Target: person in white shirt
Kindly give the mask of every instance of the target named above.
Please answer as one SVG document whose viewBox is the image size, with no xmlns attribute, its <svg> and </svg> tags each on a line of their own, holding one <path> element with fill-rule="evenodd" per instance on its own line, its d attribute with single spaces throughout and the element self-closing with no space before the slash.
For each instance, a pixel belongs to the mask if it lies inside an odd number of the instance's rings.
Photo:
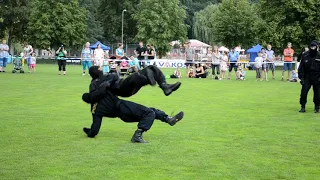
<svg viewBox="0 0 320 180">
<path fill-rule="evenodd" d="M 221 78 L 219 78 L 220 72 L 220 67 L 221 59 L 221 55 L 218 50 L 218 47 L 216 46 L 214 46 L 214 50 L 212 54 L 212 79 L 216 79 L 217 80 Z M 216 69 L 216 73 L 215 71 Z"/>
<path fill-rule="evenodd" d="M 221 73 L 221 77 L 219 78 L 224 79 L 225 79 L 225 75 L 228 68 L 227 64 L 228 62 L 228 56 L 227 52 L 224 52 L 224 56 L 223 54 L 222 59 L 220 66 Z"/>
<path fill-rule="evenodd" d="M 98 66 L 102 67 L 103 66 L 103 62 L 105 54 L 103 50 L 100 45 L 101 44 L 98 44 L 96 50 L 95 48 L 94 53 L 95 65 Z"/>
<path fill-rule="evenodd" d="M 258 55 L 259 56 L 255 58 L 255 62 L 256 74 L 256 79 L 258 82 L 258 80 L 262 81 L 262 72 L 263 58 L 261 52 L 259 52 Z"/>
</svg>

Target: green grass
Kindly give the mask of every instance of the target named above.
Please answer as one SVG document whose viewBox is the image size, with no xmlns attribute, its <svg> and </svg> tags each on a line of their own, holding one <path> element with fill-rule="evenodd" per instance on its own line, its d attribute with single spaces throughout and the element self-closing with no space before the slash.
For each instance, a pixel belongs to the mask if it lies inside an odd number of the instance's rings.
<svg viewBox="0 0 320 180">
<path fill-rule="evenodd" d="M 91 78 L 81 76 L 81 66 L 68 66 L 68 76 L 58 76 L 55 65 L 38 65 L 36 74 L 12 74 L 8 72 L 0 74 L 1 91 L 0 108 L 0 142 L 0 179 L 155 179 L 165 180 L 170 179 L 192 180 L 199 179 L 308 179 L 320 179 L 320 115 L 313 113 L 312 92 L 311 90 L 306 114 L 299 114 L 299 94 L 301 86 L 297 83 L 280 82 L 280 72 L 277 72 L 277 80 L 266 82 L 255 82 L 254 72 L 250 72 L 246 81 L 214 81 L 210 79 L 182 79 L 181 89 L 166 98 L 159 88 L 146 87 L 128 100 L 161 109 L 169 113 L 181 110 L 185 111 L 185 118 L 174 127 L 157 121 L 149 132 L 145 133 L 144 137 L 150 144 L 131 144 L 130 139 L 137 124 L 128 124 L 116 119 L 105 118 L 99 135 L 93 139 L 87 138 L 81 128 L 91 126 L 90 106 L 81 101 L 81 94 L 87 90 Z M 10 65 L 6 71 L 12 70 Z M 165 70 L 168 74 L 172 70 Z"/>
</svg>

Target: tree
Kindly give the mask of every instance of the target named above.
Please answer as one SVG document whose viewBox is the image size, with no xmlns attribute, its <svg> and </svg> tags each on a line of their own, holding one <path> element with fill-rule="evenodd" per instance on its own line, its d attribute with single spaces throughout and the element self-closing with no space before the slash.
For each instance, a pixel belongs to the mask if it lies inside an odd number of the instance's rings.
<svg viewBox="0 0 320 180">
<path fill-rule="evenodd" d="M 186 11 L 187 17 L 185 21 L 185 22 L 188 27 L 188 37 L 189 39 L 193 39 L 195 37 L 194 34 L 194 22 L 193 20 L 195 16 L 195 13 L 198 12 L 206 7 L 211 4 L 215 4 L 221 2 L 221 0 L 184 0 L 180 0 L 181 3 Z"/>
<path fill-rule="evenodd" d="M 320 20 L 320 13 L 319 11 L 320 5 L 318 1 L 292 1 L 294 0 L 287 1 L 265 0 L 261 0 L 260 3 L 260 10 L 259 10 L 261 18 L 264 20 L 264 26 L 261 27 L 260 33 L 260 38 L 265 40 L 270 43 L 277 48 L 282 49 L 286 46 L 287 42 L 292 42 L 295 49 L 301 49 L 310 43 L 312 40 L 320 38 L 320 24 L 318 23 Z"/>
<path fill-rule="evenodd" d="M 140 1 L 141 0 L 101 0 L 101 3 L 99 9 L 99 16 L 100 20 L 102 23 L 104 34 L 106 41 L 113 42 L 120 42 L 122 33 L 122 12 L 125 8 L 127 10 L 124 14 L 124 41 L 128 43 L 130 43 L 134 42 L 134 37 L 135 37 L 137 33 L 136 20 L 133 19 L 133 16 L 136 11 L 136 7 Z"/>
<path fill-rule="evenodd" d="M 213 39 L 214 33 L 212 18 L 214 16 L 213 12 L 214 14 L 218 9 L 218 5 L 209 5 L 204 9 L 196 13 L 195 14 L 193 26 L 193 31 L 194 35 L 198 40 L 206 42 L 210 44 L 211 43 L 213 43 Z"/>
<path fill-rule="evenodd" d="M 98 8 L 100 5 L 100 0 L 79 0 L 79 5 L 87 10 L 87 33 L 87 37 L 88 41 L 92 42 L 101 41 L 104 39 L 103 34 L 103 29 L 102 24 L 99 19 L 98 16 Z"/>
<path fill-rule="evenodd" d="M 28 2 L 30 1 L 24 0 L 8 0 L 4 1 L 1 1 L 0 4 L 0 33 L 0 37 L 4 37 L 6 32 L 9 38 L 8 43 L 10 45 L 12 40 L 13 41 L 22 41 L 26 39 L 26 33 L 25 33 L 29 19 L 28 12 Z"/>
<path fill-rule="evenodd" d="M 215 43 L 221 43 L 229 47 L 234 47 L 238 45 L 242 45 L 244 47 L 249 47 L 256 42 L 257 38 L 257 24 L 259 20 L 255 7 L 248 2 L 248 0 L 224 0 L 215 6 L 211 5 L 207 7 L 203 10 L 196 14 L 194 31 L 196 37 L 201 39 L 208 43 L 214 42 Z"/>
<path fill-rule="evenodd" d="M 30 43 L 35 46 L 39 48 L 58 47 L 61 43 L 68 47 L 73 47 L 82 45 L 86 41 L 87 19 L 87 12 L 84 8 L 80 8 L 77 0 L 72 0 L 68 1 L 62 0 L 53 1 L 49 0 L 33 0 L 30 11 L 30 20 L 28 28 L 28 38 Z"/>
<path fill-rule="evenodd" d="M 137 22 L 138 33 L 136 39 L 146 42 L 154 44 L 156 46 L 158 55 L 162 57 L 171 49 L 170 42 L 174 40 L 179 40 L 184 43 L 186 36 L 187 32 L 187 28 L 184 22 L 186 17 L 186 13 L 184 9 L 179 6 L 179 0 L 164 0 L 160 1 L 156 0 L 141 0 L 138 6 L 138 10 L 134 17 Z"/>
</svg>

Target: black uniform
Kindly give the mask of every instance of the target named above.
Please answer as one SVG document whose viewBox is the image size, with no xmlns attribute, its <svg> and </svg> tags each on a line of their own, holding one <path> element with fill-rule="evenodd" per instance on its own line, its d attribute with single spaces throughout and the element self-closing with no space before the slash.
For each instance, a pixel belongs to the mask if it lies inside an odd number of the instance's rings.
<svg viewBox="0 0 320 180">
<path fill-rule="evenodd" d="M 110 84 L 106 81 L 100 83 L 100 79 L 93 79 L 90 85 L 90 93 L 85 93 L 82 98 L 86 102 L 91 104 L 91 110 L 93 121 L 90 129 L 88 128 L 83 128 L 88 137 L 92 138 L 96 136 L 100 130 L 102 119 L 103 117 L 107 117 L 114 118 L 118 117 L 125 122 L 138 122 L 138 129 L 135 133 L 132 139 L 133 142 L 145 142 L 142 138 L 142 133 L 150 129 L 155 119 L 157 119 L 167 123 L 173 126 L 178 121 L 182 119 L 183 113 L 173 118 L 168 116 L 165 112 L 154 108 L 148 108 L 142 105 L 132 102 L 120 99 L 110 91 L 107 89 Z"/>
<path fill-rule="evenodd" d="M 97 66 L 94 66 L 89 69 L 89 74 L 90 74 L 92 78 L 100 78 L 102 83 L 102 81 L 108 81 L 110 85 L 110 90 L 116 95 L 123 97 L 129 97 L 137 93 L 143 86 L 150 85 L 154 86 L 158 83 L 159 86 L 163 91 L 166 96 L 170 95 L 173 91 L 175 91 L 180 87 L 181 83 L 179 82 L 178 82 L 174 84 L 167 84 L 164 76 L 160 69 L 155 66 L 151 65 L 135 73 L 134 73 L 126 78 L 125 79 L 121 79 L 115 74 L 102 75 L 102 73 L 98 68 Z"/>
<path fill-rule="evenodd" d="M 319 113 L 320 99 L 320 54 L 317 50 L 317 49 L 314 50 L 310 49 L 309 51 L 304 53 L 301 59 L 301 61 L 300 65 L 298 69 L 298 74 L 299 78 L 301 81 L 302 87 L 300 96 L 300 100 L 301 108 L 300 112 L 305 112 L 305 106 L 307 102 L 307 95 L 310 88 L 313 87 L 314 95 L 313 101 L 315 106 L 315 112 Z M 318 45 L 313 42 L 310 46 L 312 45 L 313 46 Z"/>
</svg>

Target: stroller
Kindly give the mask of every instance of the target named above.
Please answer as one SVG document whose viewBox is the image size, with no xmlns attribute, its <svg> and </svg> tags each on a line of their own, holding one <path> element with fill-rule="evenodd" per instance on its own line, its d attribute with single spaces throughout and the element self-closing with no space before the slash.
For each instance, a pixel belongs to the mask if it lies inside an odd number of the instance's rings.
<svg viewBox="0 0 320 180">
<path fill-rule="evenodd" d="M 22 58 L 20 57 L 15 57 L 13 61 L 14 67 L 12 71 L 12 73 L 17 73 L 15 72 L 20 71 L 20 73 L 24 73 L 23 67 L 22 64 Z"/>
</svg>

